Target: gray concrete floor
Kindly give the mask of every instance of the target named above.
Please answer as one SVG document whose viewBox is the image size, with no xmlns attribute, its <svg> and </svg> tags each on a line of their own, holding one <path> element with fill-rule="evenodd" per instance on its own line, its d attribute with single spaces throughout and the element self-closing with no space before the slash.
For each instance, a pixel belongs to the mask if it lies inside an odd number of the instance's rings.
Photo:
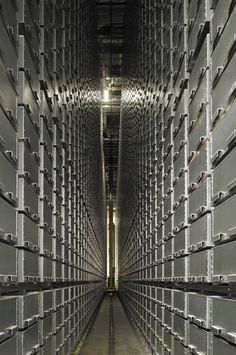
<svg viewBox="0 0 236 355">
<path fill-rule="evenodd" d="M 147 354 L 141 342 L 138 338 L 128 319 L 126 314 L 120 301 L 117 295 L 111 296 L 106 295 L 97 316 L 95 321 L 82 346 L 80 353 L 80 355 L 109 355 L 109 332 L 110 310 L 110 297 L 113 297 L 113 307 L 114 329 L 114 351 L 115 355 L 143 355 Z"/>
</svg>

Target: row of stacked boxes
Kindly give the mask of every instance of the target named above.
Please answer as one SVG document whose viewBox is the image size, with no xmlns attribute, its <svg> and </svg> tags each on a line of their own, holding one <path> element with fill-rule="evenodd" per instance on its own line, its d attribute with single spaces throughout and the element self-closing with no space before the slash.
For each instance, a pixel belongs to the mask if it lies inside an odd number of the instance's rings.
<svg viewBox="0 0 236 355">
<path fill-rule="evenodd" d="M 125 60 L 125 87 L 122 99 L 121 144 L 121 160 L 118 183 L 119 196 L 118 209 L 120 213 L 120 275 L 125 304 L 134 307 L 139 318 L 138 325 L 154 353 L 164 353 L 183 354 L 185 350 L 191 353 L 212 354 L 213 345 L 210 341 L 204 351 L 200 349 L 200 345 L 186 342 L 183 350 L 175 350 L 176 341 L 173 330 L 168 345 L 163 334 L 157 346 L 150 333 L 150 324 L 145 328 L 140 322 L 141 312 L 135 293 L 131 298 L 127 298 L 127 293 L 132 292 L 133 283 L 147 285 L 152 282 L 161 283 L 163 288 L 191 285 L 200 292 L 214 283 L 212 293 L 218 295 L 223 284 L 235 282 L 236 269 L 234 260 L 235 248 L 234 196 L 235 190 L 234 148 L 235 144 L 235 124 L 233 120 L 235 107 L 235 76 L 233 72 L 235 58 L 234 23 L 235 1 L 230 1 L 188 0 L 160 1 L 144 0 L 138 5 L 132 2 L 129 11 L 135 11 L 139 14 L 137 22 L 133 16 L 127 36 L 136 31 L 136 41 L 126 49 Z M 129 181 L 125 180 L 127 195 L 122 189 L 125 177 L 123 171 L 133 176 Z M 227 354 L 236 350 L 231 344 Z M 228 337 L 229 343 L 234 344 L 236 339 Z M 127 139 L 132 132 L 132 140 Z M 230 305 L 235 308 L 233 300 Z M 235 328 L 229 332 L 236 332 Z"/>
<path fill-rule="evenodd" d="M 29 292 L 24 295 L 12 296 L 2 296 L 0 304 L 1 313 L 0 332 L 1 336 L 0 351 L 1 354 L 24 354 L 29 353 L 36 354 L 70 354 L 75 345 L 78 341 L 85 330 L 89 319 L 90 319 L 102 295 L 102 291 L 99 284 L 95 285 L 88 284 L 38 292 Z"/>
<path fill-rule="evenodd" d="M 0 353 L 6 354 L 9 345 L 9 353 L 14 354 L 35 353 L 41 350 L 45 353 L 52 354 L 59 350 L 67 355 L 78 341 L 102 296 L 105 273 L 105 216 L 102 208 L 98 209 L 98 200 L 105 204 L 102 175 L 97 173 L 102 165 L 100 130 L 100 94 L 98 90 L 99 80 L 99 65 L 91 60 L 97 49 L 96 39 L 95 2 L 75 1 L 34 0 L 2 1 L 0 15 L 1 37 L 1 90 L 0 137 L 1 141 L 0 160 L 0 269 L 2 294 L 8 294 L 8 287 L 14 286 L 16 292 L 52 288 L 57 288 L 62 298 L 60 340 L 56 340 L 57 328 L 50 324 L 56 313 L 52 313 L 50 320 L 46 320 L 38 310 L 32 323 L 20 324 L 22 318 L 20 302 L 28 299 L 28 294 L 7 299 L 8 302 L 17 304 L 18 312 L 11 311 L 16 323 L 8 325 L 14 329 L 1 338 Z M 65 302 L 62 297 L 69 290 L 68 303 L 75 299 L 76 305 L 64 316 Z M 40 299 L 49 292 L 53 295 L 57 290 L 34 293 L 36 307 L 40 307 Z M 43 323 L 50 334 L 54 335 L 46 349 L 42 347 L 47 339 L 46 332 L 42 327 Z M 0 297 L 0 307 L 4 307 L 5 297 Z M 1 330 L 4 334 L 5 315 L 2 319 L 3 324 Z M 55 301 L 52 312 L 59 306 Z M 14 337 L 6 343 L 5 339 L 10 336 Z M 74 287 L 66 289 L 70 284 Z"/>
<path fill-rule="evenodd" d="M 221 354 L 235 354 L 235 348 L 232 344 L 235 340 L 234 324 L 231 317 L 226 316 L 230 313 L 233 316 L 235 309 L 235 300 L 225 298 L 218 296 L 209 296 L 195 292 L 186 292 L 175 289 L 170 289 L 153 286 L 146 286 L 133 283 L 128 286 L 123 284 L 123 299 L 128 312 L 132 313 L 132 317 L 136 325 L 140 330 L 144 338 L 149 338 L 149 342 L 155 353 L 159 354 L 212 354 L 216 355 Z"/>
</svg>

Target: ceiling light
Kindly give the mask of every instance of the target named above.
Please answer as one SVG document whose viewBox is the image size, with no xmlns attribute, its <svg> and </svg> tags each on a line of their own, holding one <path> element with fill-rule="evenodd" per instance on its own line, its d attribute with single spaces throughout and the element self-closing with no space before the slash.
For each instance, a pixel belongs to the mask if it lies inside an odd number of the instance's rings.
<svg viewBox="0 0 236 355">
<path fill-rule="evenodd" d="M 109 102 L 110 98 L 110 93 L 108 89 L 104 89 L 103 92 L 103 101 L 105 102 Z"/>
</svg>

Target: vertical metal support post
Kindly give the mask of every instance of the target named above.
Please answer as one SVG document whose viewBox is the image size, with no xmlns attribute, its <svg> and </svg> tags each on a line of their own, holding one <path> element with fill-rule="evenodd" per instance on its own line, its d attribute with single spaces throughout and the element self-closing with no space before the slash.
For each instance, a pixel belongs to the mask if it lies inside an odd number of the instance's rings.
<svg viewBox="0 0 236 355">
<path fill-rule="evenodd" d="M 115 242 L 113 239 L 113 160 L 112 143 L 112 139 L 111 137 L 110 146 L 110 162 L 109 183 L 109 279 L 108 286 L 110 289 L 114 288 L 114 284 L 113 265 L 113 251 L 114 247 L 113 243 Z M 110 57 L 110 78 L 112 75 L 112 42 L 111 40 Z M 110 0 L 110 25 L 112 30 L 112 21 L 113 23 L 112 14 L 112 0 Z M 112 110 L 112 102 L 111 104 L 111 112 Z"/>
<path fill-rule="evenodd" d="M 113 269 L 113 195 L 112 191 L 110 191 L 109 196 L 109 282 L 108 284 L 109 288 L 114 288 L 114 284 Z"/>
</svg>

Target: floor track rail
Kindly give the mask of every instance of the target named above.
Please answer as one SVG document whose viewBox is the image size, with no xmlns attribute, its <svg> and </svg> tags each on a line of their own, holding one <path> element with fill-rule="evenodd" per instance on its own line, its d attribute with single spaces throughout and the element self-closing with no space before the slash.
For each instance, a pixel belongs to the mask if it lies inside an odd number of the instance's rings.
<svg viewBox="0 0 236 355">
<path fill-rule="evenodd" d="M 110 310 L 109 327 L 109 355 L 114 355 L 115 351 L 114 346 L 115 348 L 115 339 L 114 326 L 114 322 L 113 305 L 113 297 L 114 296 L 110 295 Z"/>
</svg>

